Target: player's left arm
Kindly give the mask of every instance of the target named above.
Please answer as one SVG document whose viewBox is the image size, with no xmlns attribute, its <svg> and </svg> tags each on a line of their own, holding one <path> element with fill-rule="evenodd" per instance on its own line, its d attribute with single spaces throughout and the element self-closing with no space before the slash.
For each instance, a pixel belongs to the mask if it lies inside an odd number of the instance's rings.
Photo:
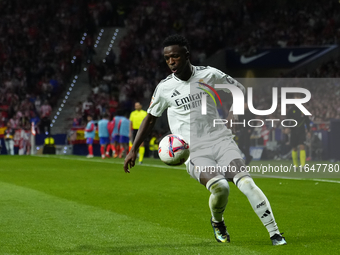
<svg viewBox="0 0 340 255">
<path fill-rule="evenodd" d="M 130 173 L 129 168 L 133 167 L 135 165 L 135 161 L 137 156 L 137 151 L 139 147 L 146 138 L 148 135 L 152 130 L 155 124 L 158 117 L 156 117 L 150 114 L 147 114 L 147 115 L 143 120 L 137 133 L 133 144 L 129 153 L 126 157 L 124 163 L 124 169 L 126 173 Z"/>
</svg>

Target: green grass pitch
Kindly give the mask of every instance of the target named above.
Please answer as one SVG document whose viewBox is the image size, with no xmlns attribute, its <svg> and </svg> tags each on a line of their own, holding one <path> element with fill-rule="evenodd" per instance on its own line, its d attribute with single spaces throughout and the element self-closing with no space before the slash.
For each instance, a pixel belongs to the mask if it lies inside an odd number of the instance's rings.
<svg viewBox="0 0 340 255">
<path fill-rule="evenodd" d="M 104 159 L 98 158 L 88 159 L 76 156 L 0 156 L 0 254 L 242 254 L 338 254 L 340 249 L 339 234 L 340 218 L 340 179 L 292 179 L 294 175 L 283 179 L 275 178 L 255 178 L 255 181 L 268 197 L 275 215 L 276 220 L 289 245 L 278 247 L 272 246 L 267 232 L 251 208 L 245 196 L 232 184 L 228 206 L 225 213 L 226 222 L 231 238 L 231 243 L 222 244 L 215 241 L 210 223 L 210 212 L 208 206 L 209 192 L 188 175 L 182 167 L 171 168 L 154 159 L 145 159 L 144 165 L 138 165 L 127 175 L 122 168 L 123 159 Z M 251 164 L 269 164 L 263 161 Z M 273 160 L 272 164 L 282 164 Z"/>
</svg>

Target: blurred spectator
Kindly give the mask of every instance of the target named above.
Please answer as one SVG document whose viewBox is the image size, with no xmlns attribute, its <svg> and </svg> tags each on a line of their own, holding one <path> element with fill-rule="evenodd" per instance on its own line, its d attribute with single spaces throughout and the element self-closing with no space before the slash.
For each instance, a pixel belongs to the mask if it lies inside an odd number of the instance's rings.
<svg viewBox="0 0 340 255">
<path fill-rule="evenodd" d="M 94 105 L 90 96 L 89 98 L 88 96 L 87 101 L 84 102 L 82 106 L 82 113 L 84 118 L 86 119 L 88 115 L 93 115 L 94 113 Z"/>
<path fill-rule="evenodd" d="M 40 125 L 40 119 L 34 111 L 32 112 L 31 113 L 30 123 L 32 123 L 30 124 L 34 123 L 35 131 L 35 132 L 39 134 L 40 132 L 39 133 L 40 129 L 38 128 Z"/>
<path fill-rule="evenodd" d="M 43 105 L 41 106 L 40 111 L 41 120 L 40 127 L 40 133 L 45 134 L 43 133 L 48 132 L 49 135 L 50 133 L 50 125 L 51 123 L 50 116 L 52 109 L 47 100 L 45 100 Z"/>
</svg>

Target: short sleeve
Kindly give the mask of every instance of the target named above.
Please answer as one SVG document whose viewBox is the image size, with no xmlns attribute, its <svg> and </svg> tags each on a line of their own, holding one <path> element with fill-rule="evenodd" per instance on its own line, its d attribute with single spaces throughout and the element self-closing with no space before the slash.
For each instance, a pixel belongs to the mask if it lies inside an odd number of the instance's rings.
<svg viewBox="0 0 340 255">
<path fill-rule="evenodd" d="M 156 117 L 160 117 L 164 111 L 168 108 L 168 105 L 166 100 L 163 96 L 162 98 L 162 83 L 160 83 L 155 89 L 155 90 L 151 99 L 151 101 L 148 109 L 147 112 L 148 113 Z"/>
<path fill-rule="evenodd" d="M 240 90 L 241 89 L 244 94 L 245 94 L 245 87 L 240 83 L 229 75 L 228 75 L 221 71 L 215 68 L 213 68 L 214 70 L 215 84 L 229 84 L 237 86 Z M 218 90 L 222 90 L 229 93 L 231 92 L 227 89 L 216 89 Z"/>
</svg>

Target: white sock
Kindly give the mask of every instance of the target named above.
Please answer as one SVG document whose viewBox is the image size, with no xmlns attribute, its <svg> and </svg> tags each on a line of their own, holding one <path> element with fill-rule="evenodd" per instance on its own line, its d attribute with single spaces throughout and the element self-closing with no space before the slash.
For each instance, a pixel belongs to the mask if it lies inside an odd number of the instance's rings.
<svg viewBox="0 0 340 255">
<path fill-rule="evenodd" d="M 264 193 L 256 185 L 251 177 L 242 173 L 235 175 L 233 180 L 236 185 L 242 193 L 246 195 L 253 209 L 269 232 L 270 237 L 276 234 L 280 234 L 279 230 L 274 217 L 270 204 Z"/>
<path fill-rule="evenodd" d="M 224 176 L 218 176 L 209 180 L 206 185 L 207 188 L 211 193 L 209 200 L 209 205 L 211 212 L 212 216 L 212 220 L 215 222 L 219 222 L 223 221 L 223 214 L 225 209 L 228 202 L 229 190 L 229 185 L 227 181 Z"/>
</svg>

